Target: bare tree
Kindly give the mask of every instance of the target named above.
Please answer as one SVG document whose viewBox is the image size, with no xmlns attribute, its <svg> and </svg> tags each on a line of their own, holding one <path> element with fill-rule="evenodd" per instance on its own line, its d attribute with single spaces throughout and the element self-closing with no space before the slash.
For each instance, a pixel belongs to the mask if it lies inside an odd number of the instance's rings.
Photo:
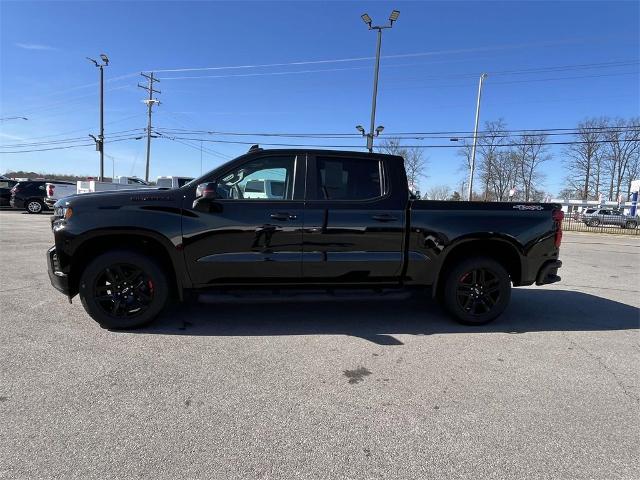
<svg viewBox="0 0 640 480">
<path fill-rule="evenodd" d="M 457 156 L 461 157 L 462 160 L 458 169 L 458 171 L 462 173 L 463 177 L 460 182 L 460 191 L 462 196 L 466 199 L 468 190 L 464 186 L 468 186 L 468 182 L 470 177 L 471 165 L 471 160 L 472 144 L 468 142 L 464 139 L 462 139 L 460 148 L 456 152 Z"/>
<path fill-rule="evenodd" d="M 426 178 L 426 159 L 424 158 L 422 149 L 418 148 L 409 148 L 402 146 L 399 138 L 393 137 L 384 140 L 378 148 L 381 152 L 393 155 L 398 155 L 403 157 L 408 182 L 414 189 L 418 190 L 420 180 Z"/>
<path fill-rule="evenodd" d="M 435 185 L 435 186 L 428 188 L 426 193 L 428 200 L 448 200 L 450 196 L 451 189 L 446 185 Z"/>
<path fill-rule="evenodd" d="M 604 154 L 608 177 L 610 181 L 609 188 L 609 200 L 616 200 L 620 194 L 623 182 L 627 177 L 628 169 L 632 167 L 640 155 L 640 118 L 631 118 L 629 121 L 619 118 L 613 122 L 611 126 L 604 135 L 607 142 L 604 146 Z"/>
<path fill-rule="evenodd" d="M 490 186 L 492 197 L 498 201 L 503 201 L 507 200 L 509 190 L 516 185 L 518 178 L 518 162 L 513 152 L 504 150 L 495 152 L 492 162 L 492 173 L 490 177 Z"/>
<path fill-rule="evenodd" d="M 591 198 L 597 198 L 600 190 L 600 183 L 603 148 L 601 143 L 603 139 L 603 128 L 606 124 L 606 119 L 587 119 L 578 125 L 577 132 L 574 136 L 575 143 L 568 145 L 564 152 L 567 158 L 566 167 L 568 171 L 567 188 L 580 191 L 582 200 L 587 200 Z"/>
<path fill-rule="evenodd" d="M 485 122 L 484 131 L 479 135 L 477 152 L 479 153 L 478 166 L 480 177 L 484 185 L 484 197 L 485 201 L 490 200 L 490 187 L 502 182 L 502 179 L 498 178 L 503 172 L 498 172 L 504 164 L 503 159 L 499 159 L 502 165 L 497 165 L 498 159 L 497 158 L 502 146 L 509 143 L 509 135 L 507 131 L 507 126 L 503 118 L 496 121 L 489 121 Z M 493 188 L 495 194 L 495 188 Z"/>
<path fill-rule="evenodd" d="M 516 138 L 514 143 L 518 144 L 512 150 L 513 159 L 517 172 L 518 179 L 514 186 L 518 183 L 521 188 L 522 192 L 521 198 L 525 201 L 531 201 L 533 198 L 533 193 L 536 189 L 543 176 L 540 167 L 543 163 L 551 158 L 547 151 L 546 143 L 547 139 L 547 135 L 540 132 L 527 132 Z"/>
<path fill-rule="evenodd" d="M 626 184 L 626 199 L 629 200 L 631 195 L 631 182 L 634 180 L 640 180 L 640 156 L 636 156 L 629 164 L 627 171 L 625 182 Z"/>
</svg>

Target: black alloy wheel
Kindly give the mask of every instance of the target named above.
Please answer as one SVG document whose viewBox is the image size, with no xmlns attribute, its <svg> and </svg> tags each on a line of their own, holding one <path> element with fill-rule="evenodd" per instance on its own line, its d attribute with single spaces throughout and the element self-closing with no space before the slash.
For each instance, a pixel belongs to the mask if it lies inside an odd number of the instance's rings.
<svg viewBox="0 0 640 480">
<path fill-rule="evenodd" d="M 459 305 L 464 311 L 472 315 L 482 315 L 488 313 L 498 302 L 500 298 L 500 280 L 497 275 L 487 268 L 477 268 L 466 273 L 458 280 L 456 297 Z"/>
<path fill-rule="evenodd" d="M 154 287 L 152 279 L 139 268 L 129 264 L 116 264 L 106 268 L 97 275 L 93 288 L 94 301 L 104 312 L 115 317 L 127 318 L 142 314 L 148 309 L 152 302 L 154 294 Z"/>
<path fill-rule="evenodd" d="M 442 293 L 445 308 L 461 323 L 471 325 L 480 325 L 488 322 L 499 316 L 509 304 L 511 293 L 511 279 L 504 266 L 493 258 L 483 257 L 474 257 L 466 259 L 462 259 L 448 268 Z"/>
<path fill-rule="evenodd" d="M 112 250 L 97 256 L 82 272 L 79 284 L 79 294 L 83 305 L 88 314 L 104 328 L 115 329 L 126 329 L 139 327 L 153 320 L 163 309 L 167 302 L 169 295 L 168 281 L 165 271 L 156 259 L 137 251 L 123 250 Z"/>
</svg>

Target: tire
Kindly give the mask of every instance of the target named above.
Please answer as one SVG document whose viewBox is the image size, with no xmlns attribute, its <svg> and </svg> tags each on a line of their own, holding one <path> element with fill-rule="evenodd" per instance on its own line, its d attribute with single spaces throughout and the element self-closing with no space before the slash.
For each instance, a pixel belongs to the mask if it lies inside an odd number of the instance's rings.
<svg viewBox="0 0 640 480">
<path fill-rule="evenodd" d="M 600 224 L 600 220 L 596 219 L 590 221 L 590 226 L 595 227 L 599 226 Z"/>
<path fill-rule="evenodd" d="M 34 199 L 33 199 L 26 201 L 26 206 L 25 208 L 28 214 L 38 214 L 45 210 L 46 207 L 44 205 L 42 201 Z"/>
<path fill-rule="evenodd" d="M 488 323 L 503 313 L 509 303 L 511 294 L 511 281 L 508 273 L 502 265 L 493 259 L 485 257 L 475 257 L 462 260 L 450 269 L 445 279 L 443 297 L 445 309 L 461 323 L 468 325 L 480 325 Z"/>
<path fill-rule="evenodd" d="M 629 221 L 625 223 L 626 227 L 626 228 L 633 229 L 637 228 L 637 223 L 636 223 L 632 221 Z"/>
<path fill-rule="evenodd" d="M 138 328 L 151 322 L 164 308 L 167 302 L 169 290 L 166 273 L 158 263 L 152 258 L 130 250 L 114 250 L 103 254 L 94 259 L 83 272 L 80 278 L 79 293 L 82 304 L 89 315 L 105 329 L 127 329 Z"/>
</svg>

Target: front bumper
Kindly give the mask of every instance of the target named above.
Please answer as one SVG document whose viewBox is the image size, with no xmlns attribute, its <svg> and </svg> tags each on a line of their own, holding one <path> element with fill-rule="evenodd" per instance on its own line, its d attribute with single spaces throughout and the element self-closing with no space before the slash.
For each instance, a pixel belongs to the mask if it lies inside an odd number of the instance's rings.
<svg viewBox="0 0 640 480">
<path fill-rule="evenodd" d="M 545 263 L 540 269 L 537 275 L 536 280 L 536 285 L 542 285 L 554 283 L 561 281 L 561 277 L 557 275 L 558 269 L 562 267 L 562 262 L 559 260 L 553 260 Z"/>
<path fill-rule="evenodd" d="M 59 291 L 68 296 L 70 296 L 69 281 L 68 275 L 60 270 L 58 259 L 55 246 L 48 249 L 47 254 L 48 273 L 52 286 Z"/>
</svg>

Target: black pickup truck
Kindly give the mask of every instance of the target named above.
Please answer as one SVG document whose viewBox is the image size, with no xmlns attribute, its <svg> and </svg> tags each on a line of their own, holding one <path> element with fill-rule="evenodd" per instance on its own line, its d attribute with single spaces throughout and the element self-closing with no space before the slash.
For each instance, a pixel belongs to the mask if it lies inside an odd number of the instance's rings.
<svg viewBox="0 0 640 480">
<path fill-rule="evenodd" d="M 424 201 L 410 198 L 402 157 L 381 154 L 319 150 L 264 150 L 256 148 L 179 188 L 109 192 L 73 196 L 57 201 L 52 221 L 55 243 L 47 252 L 49 274 L 52 285 L 72 299 L 77 293 L 89 315 L 105 328 L 132 328 L 149 322 L 161 312 L 170 298 L 183 300 L 187 293 L 265 288 L 275 292 L 290 288 L 314 289 L 363 288 L 381 291 L 412 288 L 429 291 L 461 322 L 480 325 L 500 315 L 508 305 L 512 286 L 553 283 L 561 279 L 557 275 L 563 213 L 557 204 Z"/>
</svg>

